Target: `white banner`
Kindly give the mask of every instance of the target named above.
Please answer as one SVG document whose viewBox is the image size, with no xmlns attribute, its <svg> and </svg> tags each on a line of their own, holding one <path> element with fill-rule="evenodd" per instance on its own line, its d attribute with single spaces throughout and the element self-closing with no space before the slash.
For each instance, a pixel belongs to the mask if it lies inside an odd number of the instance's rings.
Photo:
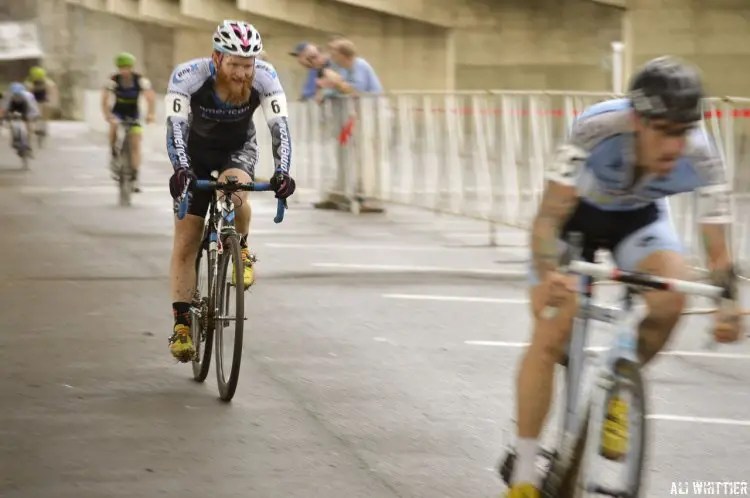
<svg viewBox="0 0 750 498">
<path fill-rule="evenodd" d="M 39 40 L 37 28 L 34 22 L 0 22 L 0 60 L 11 60 L 41 58 L 43 54 Z"/>
</svg>

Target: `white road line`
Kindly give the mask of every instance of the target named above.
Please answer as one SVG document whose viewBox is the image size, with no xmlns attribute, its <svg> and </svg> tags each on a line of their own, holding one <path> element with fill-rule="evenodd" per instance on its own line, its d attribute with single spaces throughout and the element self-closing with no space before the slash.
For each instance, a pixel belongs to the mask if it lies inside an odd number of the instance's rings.
<svg viewBox="0 0 750 498">
<path fill-rule="evenodd" d="M 490 303 L 513 304 L 524 304 L 528 303 L 528 299 L 510 298 L 489 298 L 466 296 L 451 296 L 429 295 L 405 294 L 383 294 L 382 297 L 392 299 L 419 300 L 449 301 L 464 302 L 483 302 Z"/>
<path fill-rule="evenodd" d="M 115 185 L 99 185 L 93 184 L 89 186 L 41 186 L 21 187 L 20 192 L 26 194 L 51 194 L 74 193 L 97 194 L 113 194 L 119 191 L 119 187 Z M 142 192 L 146 193 L 155 192 L 165 193 L 169 192 L 168 186 L 150 186 L 146 185 L 141 187 Z"/>
<path fill-rule="evenodd" d="M 445 247 L 438 244 L 430 245 L 390 245 L 368 244 L 328 244 L 306 243 L 266 243 L 266 247 L 286 249 L 288 248 L 303 249 L 323 249 L 346 250 L 372 250 L 405 251 L 458 251 L 456 250 L 466 251 L 466 247 Z"/>
<path fill-rule="evenodd" d="M 645 415 L 647 419 L 676 422 L 682 422 L 702 424 L 724 425 L 741 426 L 745 426 L 750 427 L 750 420 L 735 419 L 715 418 L 684 416 L 660 414 Z"/>
<path fill-rule="evenodd" d="M 693 351 L 669 350 L 657 354 L 665 356 L 688 357 L 699 357 L 723 359 L 733 359 L 746 360 L 750 359 L 750 354 L 746 353 L 729 353 L 706 351 Z M 468 340 L 463 343 L 467 345 L 496 347 L 513 348 L 526 348 L 530 343 L 522 342 L 490 341 L 485 340 Z M 586 348 L 587 351 L 598 352 L 607 351 L 608 347 L 599 346 Z"/>
<path fill-rule="evenodd" d="M 323 232 L 310 231 L 302 230 L 288 230 L 282 227 L 267 229 L 255 229 L 251 227 L 248 241 L 251 241 L 254 235 L 266 235 L 289 236 L 303 235 L 312 236 L 316 235 L 321 236 L 327 235 Z"/>
<path fill-rule="evenodd" d="M 394 265 L 377 265 L 355 264 L 320 262 L 311 264 L 315 267 L 330 268 L 351 269 L 371 271 L 393 271 L 416 272 L 453 273 L 464 273 L 511 276 L 524 276 L 528 273 L 524 271 L 494 270 L 488 269 L 468 269 L 424 266 Z"/>
</svg>

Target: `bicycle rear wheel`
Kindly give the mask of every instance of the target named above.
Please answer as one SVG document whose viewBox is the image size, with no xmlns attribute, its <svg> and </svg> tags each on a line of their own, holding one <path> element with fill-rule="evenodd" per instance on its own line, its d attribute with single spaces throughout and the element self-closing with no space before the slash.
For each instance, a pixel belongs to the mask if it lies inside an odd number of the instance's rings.
<svg viewBox="0 0 750 498">
<path fill-rule="evenodd" d="M 12 132 L 14 136 L 14 141 L 17 147 L 17 152 L 22 162 L 22 170 L 29 170 L 29 149 L 27 143 L 26 131 L 24 127 L 25 124 L 14 123 L 13 125 Z"/>
<path fill-rule="evenodd" d="M 230 401 L 233 397 L 237 387 L 242 355 L 244 324 L 244 289 L 243 280 L 244 268 L 241 256 L 241 250 L 239 238 L 235 233 L 223 237 L 223 252 L 219 257 L 215 294 L 216 298 L 215 336 L 217 381 L 221 400 Z M 234 314 L 229 311 L 232 303 L 235 308 Z M 237 285 L 232 284 L 232 270 Z M 231 292 L 233 288 L 235 294 L 232 299 Z"/>
<path fill-rule="evenodd" d="M 127 133 L 123 139 L 122 147 L 118 156 L 119 164 L 119 202 L 121 206 L 131 206 L 132 182 L 132 169 L 130 149 L 130 142 Z"/>
<path fill-rule="evenodd" d="M 43 148 L 44 142 L 46 135 L 47 131 L 46 120 L 40 119 L 35 128 L 35 133 L 37 137 L 38 144 L 40 149 Z"/>
<path fill-rule="evenodd" d="M 214 323 L 213 318 L 215 301 L 211 286 L 215 285 L 215 277 L 213 267 L 213 259 L 208 249 L 206 235 L 204 235 L 202 246 L 197 255 L 195 264 L 196 274 L 196 288 L 192 305 L 196 311 L 191 311 L 191 334 L 194 346 L 196 350 L 196 355 L 192 362 L 193 379 L 198 382 L 202 382 L 206 379 L 210 366 L 213 349 L 214 333 Z"/>
</svg>

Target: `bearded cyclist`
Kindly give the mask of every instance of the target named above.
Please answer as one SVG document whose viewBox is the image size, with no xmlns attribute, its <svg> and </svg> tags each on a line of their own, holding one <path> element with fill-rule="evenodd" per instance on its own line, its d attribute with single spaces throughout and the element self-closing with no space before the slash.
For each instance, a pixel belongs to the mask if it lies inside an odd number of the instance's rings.
<svg viewBox="0 0 750 498">
<path fill-rule="evenodd" d="M 177 66 L 171 76 L 165 98 L 167 118 L 167 148 L 175 171 L 169 181 L 171 196 L 177 201 L 191 179 L 210 179 L 211 170 L 219 170 L 221 183 L 230 175 L 244 183 L 253 181 L 258 157 L 256 133 L 252 118 L 258 107 L 262 107 L 271 133 L 275 171 L 271 183 L 278 199 L 286 199 L 295 191 L 295 182 L 290 176 L 291 146 L 287 116 L 287 102 L 284 90 L 272 65 L 257 58 L 263 52 L 262 40 L 257 30 L 246 22 L 224 20 L 213 33 L 213 52 L 210 58 L 194 59 Z M 201 243 L 206 215 L 213 192 L 192 191 L 187 215 L 176 223 L 171 265 L 171 286 L 174 322 L 170 345 L 171 354 L 181 362 L 191 361 L 195 351 L 190 335 L 190 303 L 196 282 L 195 259 Z M 236 227 L 241 237 L 244 288 L 254 283 L 253 258 L 247 243 L 251 214 L 246 192 L 237 192 Z"/>
<path fill-rule="evenodd" d="M 718 342 L 733 342 L 739 339 L 740 325 L 736 279 L 728 239 L 731 220 L 730 191 L 723 164 L 701 126 L 703 89 L 697 69 L 665 56 L 648 62 L 632 79 L 627 98 L 607 101 L 588 108 L 578 119 L 566 144 L 560 147 L 547 176 L 547 185 L 532 228 L 531 309 L 534 317 L 532 339 L 520 366 L 517 384 L 517 433 L 516 457 L 508 498 L 539 498 L 542 485 L 537 479 L 535 459 L 539 450 L 538 441 L 551 401 L 555 364 L 563 360 L 577 308 L 575 277 L 562 274 L 558 269 L 564 239 L 569 231 L 583 234 L 583 257 L 591 262 L 598 247 L 611 251 L 619 268 L 670 278 L 684 279 L 689 275 L 679 239 L 669 219 L 665 197 L 683 192 L 696 192 L 699 203 L 699 220 L 714 285 L 725 287 L 733 298 L 731 310 L 717 315 L 713 333 Z M 648 362 L 662 349 L 680 318 L 686 296 L 670 291 L 651 291 L 643 294 L 650 312 L 640 324 L 638 349 L 641 362 Z M 616 461 L 626 454 L 628 406 L 616 397 L 610 402 L 601 437 L 604 457 Z M 558 309 L 556 313 L 543 313 L 549 307 Z"/>
<path fill-rule="evenodd" d="M 116 136 L 119 122 L 125 119 L 129 119 L 137 122 L 130 129 L 131 134 L 130 139 L 131 164 L 133 173 L 133 190 L 139 193 L 138 176 L 141 160 L 141 141 L 142 127 L 138 121 L 140 117 L 139 98 L 142 93 L 146 98 L 148 109 L 146 120 L 148 124 L 153 123 L 155 111 L 155 97 L 149 80 L 141 74 L 134 71 L 136 59 L 132 54 L 124 52 L 116 55 L 115 62 L 118 72 L 112 75 L 107 82 L 103 90 L 101 99 L 102 111 L 106 120 L 110 123 L 109 138 L 111 152 L 110 167 L 115 178 L 118 170 L 117 163 L 117 151 L 115 147 Z M 114 96 L 114 106 L 111 102 L 111 96 Z"/>
</svg>

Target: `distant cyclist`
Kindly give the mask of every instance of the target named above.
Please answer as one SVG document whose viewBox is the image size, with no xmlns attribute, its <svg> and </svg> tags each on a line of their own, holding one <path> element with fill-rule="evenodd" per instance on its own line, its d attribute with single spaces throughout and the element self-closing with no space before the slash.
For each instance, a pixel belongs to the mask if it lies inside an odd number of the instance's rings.
<svg viewBox="0 0 750 498">
<path fill-rule="evenodd" d="M 144 76 L 134 71 L 136 59 L 132 54 L 124 52 L 116 55 L 115 64 L 119 71 L 109 78 L 102 93 L 102 111 L 106 120 L 110 123 L 109 140 L 111 152 L 110 166 L 114 175 L 117 170 L 115 140 L 119 122 L 126 119 L 136 121 L 136 125 L 132 127 L 130 141 L 131 163 L 134 177 L 133 179 L 134 191 L 140 191 L 138 184 L 138 175 L 141 162 L 141 138 L 142 128 L 140 122 L 139 98 L 142 94 L 146 97 L 148 111 L 146 118 L 147 123 L 153 123 L 155 112 L 155 97 L 149 80 Z M 110 100 L 114 95 L 114 105 Z"/>
<path fill-rule="evenodd" d="M 51 117 L 51 107 L 50 102 L 56 101 L 57 95 L 57 86 L 47 75 L 45 69 L 39 66 L 35 66 L 30 69 L 29 74 L 25 82 L 27 88 L 34 96 L 40 108 L 42 117 L 46 123 Z"/>
<path fill-rule="evenodd" d="M 244 21 L 222 21 L 213 34 L 213 52 L 210 58 L 195 59 L 176 66 L 171 76 L 165 101 L 167 116 L 167 148 L 175 171 L 169 182 L 172 197 L 178 200 L 191 178 L 209 179 L 212 169 L 220 172 L 219 181 L 225 181 L 227 176 L 235 176 L 242 183 L 253 181 L 259 155 L 253 116 L 258 107 L 262 107 L 271 133 L 275 172 L 271 180 L 277 198 L 287 198 L 295 191 L 295 182 L 289 175 L 292 151 L 287 118 L 287 99 L 276 71 L 272 65 L 257 58 L 262 52 L 263 47 L 260 34 L 253 26 Z M 195 261 L 203 233 L 205 216 L 213 193 L 206 191 L 193 191 L 187 216 L 176 223 L 171 265 L 171 282 L 174 324 L 170 345 L 171 354 L 180 361 L 189 361 L 195 353 L 190 334 L 189 310 L 196 278 Z M 235 226 L 241 237 L 245 288 L 254 282 L 253 261 L 247 242 L 251 213 L 247 192 L 239 192 Z"/>
<path fill-rule="evenodd" d="M 548 172 L 546 188 L 532 227 L 531 241 L 532 263 L 529 292 L 533 322 L 532 340 L 521 363 L 516 389 L 518 442 L 509 498 L 539 498 L 542 485 L 537 478 L 538 441 L 552 398 L 555 365 L 563 359 L 577 308 L 574 276 L 565 275 L 559 268 L 561 253 L 567 233 L 578 232 L 583 235 L 583 257 L 591 262 L 597 248 L 610 250 L 619 268 L 670 278 L 686 278 L 688 271 L 679 238 L 670 222 L 665 198 L 683 192 L 697 192 L 700 225 L 713 283 L 728 290 L 732 297 L 730 309 L 717 314 L 713 334 L 718 342 L 733 342 L 739 339 L 740 327 L 736 276 L 728 238 L 732 219 L 730 196 L 724 165 L 701 125 L 703 89 L 697 69 L 665 56 L 649 62 L 633 76 L 627 98 L 606 101 L 588 108 L 580 115 L 567 142 L 559 148 Z M 642 294 L 650 311 L 640 324 L 638 350 L 641 362 L 648 362 L 664 347 L 680 318 L 686 296 L 672 291 L 652 291 Z M 602 453 L 607 459 L 618 460 L 627 452 L 629 406 L 615 395 L 609 401 L 602 436 Z M 557 313 L 544 313 L 549 308 L 557 309 Z"/>
<path fill-rule="evenodd" d="M 0 110 L 0 119 L 9 118 L 11 114 L 16 113 L 20 115 L 26 126 L 27 133 L 26 148 L 32 153 L 31 139 L 33 128 L 33 123 L 40 115 L 39 108 L 34 98 L 33 94 L 29 92 L 23 84 L 19 82 L 13 82 L 9 87 L 9 94 L 4 100 Z M 14 138 L 11 133 L 11 145 L 15 147 Z"/>
</svg>

